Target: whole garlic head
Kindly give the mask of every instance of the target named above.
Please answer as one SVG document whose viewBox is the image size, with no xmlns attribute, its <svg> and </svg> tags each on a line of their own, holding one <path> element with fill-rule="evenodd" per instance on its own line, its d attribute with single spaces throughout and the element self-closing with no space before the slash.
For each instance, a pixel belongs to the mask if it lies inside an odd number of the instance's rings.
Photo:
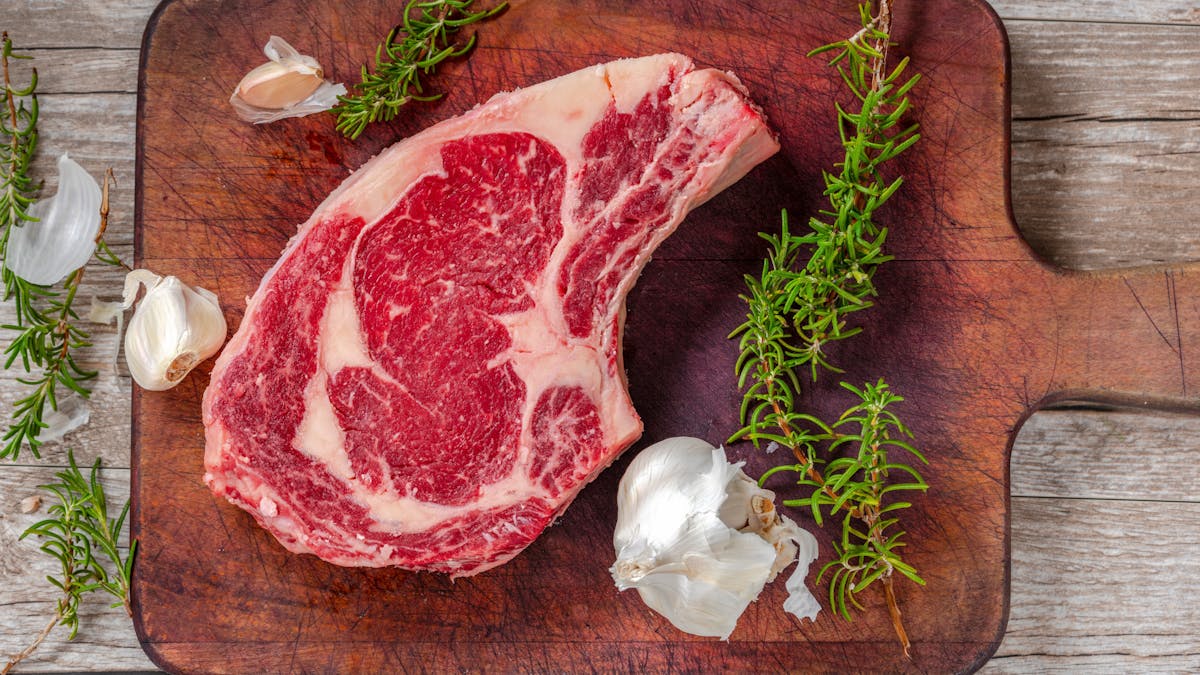
<svg viewBox="0 0 1200 675">
<path fill-rule="evenodd" d="M 636 588 L 645 603 L 681 630 L 696 635 L 729 638 L 741 614 L 771 580 L 799 555 L 800 564 L 786 586 L 791 594 L 784 609 L 813 620 L 820 606 L 803 584 L 809 565 L 818 555 L 815 537 L 775 511 L 772 492 L 762 489 L 741 470 L 742 463 L 729 464 L 722 448 L 715 448 L 701 439 L 680 437 L 664 440 L 643 450 L 630 465 L 619 484 L 618 515 L 614 538 L 617 560 L 610 570 L 619 590 Z"/>
<path fill-rule="evenodd" d="M 173 276 L 162 277 L 144 269 L 131 271 L 126 277 L 124 293 L 124 307 L 132 306 L 141 287 L 145 285 L 146 293 L 135 310 L 126 330 L 125 341 L 126 361 L 133 379 L 144 389 L 155 391 L 166 390 L 176 385 L 199 363 L 215 354 L 224 343 L 227 327 L 217 296 L 206 289 L 189 287 Z"/>
</svg>

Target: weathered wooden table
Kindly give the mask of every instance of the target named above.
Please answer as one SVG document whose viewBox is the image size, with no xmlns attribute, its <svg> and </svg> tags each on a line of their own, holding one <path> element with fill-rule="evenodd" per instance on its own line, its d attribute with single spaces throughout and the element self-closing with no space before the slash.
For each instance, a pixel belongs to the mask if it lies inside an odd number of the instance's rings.
<svg viewBox="0 0 1200 675">
<path fill-rule="evenodd" d="M 1006 637 L 984 671 L 1200 671 L 1200 611 L 1193 599 L 1200 582 L 1200 417 L 1063 404 L 1036 414 L 1022 427 L 1013 450 L 1011 468 L 1011 610 Z M 1015 218 L 1036 251 L 1063 267 L 1093 269 L 1200 260 L 1200 98 L 1200 8 L 1180 0 L 1096 1 L 1085 7 L 1046 0 L 994 0 L 1011 41 L 1013 97 L 1012 192 Z M 73 3 L 11 0 L 0 5 L 0 27 L 35 58 L 41 81 L 41 149 L 35 168 L 39 175 L 52 176 L 53 158 L 65 150 L 97 176 L 109 165 L 117 173 L 109 240 L 124 258 L 132 258 L 135 105 L 139 46 L 154 0 L 82 0 Z M 65 444 L 45 446 L 41 462 L 27 455 L 0 471 L 0 654 L 16 653 L 42 628 L 52 612 L 52 589 L 41 578 L 53 570 L 34 542 L 16 539 L 39 514 L 22 514 L 18 504 L 65 463 Z M 82 462 L 103 457 L 106 484 L 115 500 L 128 496 L 130 381 L 123 367 L 113 370 L 113 329 L 98 327 L 84 361 L 101 372 L 94 385 L 90 424 L 66 439 Z M 84 605 L 80 635 L 71 643 L 59 629 L 22 666 L 23 672 L 151 670 L 127 618 L 97 598 Z M 83 295 L 113 299 L 121 292 L 119 275 L 96 266 L 87 273 Z M 0 373 L 0 401 L 6 409 L 21 390 L 13 372 Z"/>
</svg>

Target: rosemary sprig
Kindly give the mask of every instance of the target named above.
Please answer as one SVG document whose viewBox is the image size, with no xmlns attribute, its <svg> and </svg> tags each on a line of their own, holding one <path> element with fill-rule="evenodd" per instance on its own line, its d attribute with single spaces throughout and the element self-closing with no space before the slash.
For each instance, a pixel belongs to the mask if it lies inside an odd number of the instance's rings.
<svg viewBox="0 0 1200 675">
<path fill-rule="evenodd" d="M 98 374 L 81 366 L 75 358 L 76 350 L 90 346 L 89 335 L 78 325 L 79 317 L 73 306 L 85 271 L 81 268 L 68 275 L 61 290 L 28 282 L 2 266 L 13 227 L 36 226 L 36 219 L 29 215 L 28 208 L 33 202 L 33 186 L 29 171 L 38 140 L 37 128 L 38 110 L 36 91 L 37 77 L 34 69 L 29 86 L 20 89 L 12 84 L 8 58 L 29 58 L 14 53 L 8 35 L 4 34 L 0 62 L 2 66 L 7 114 L 0 128 L 4 141 L 0 146 L 0 170 L 4 191 L 0 195 L 0 271 L 5 288 L 4 300 L 14 302 L 16 321 L 2 327 L 17 333 L 3 353 L 6 370 L 19 361 L 28 376 L 18 381 L 33 388 L 31 392 L 15 402 L 10 426 L 1 437 L 0 459 L 17 459 L 24 444 L 28 444 L 33 455 L 40 458 L 40 432 L 48 426 L 43 420 L 47 409 L 57 410 L 60 385 L 86 399 L 89 395 L 86 383 Z M 107 225 L 110 170 L 105 177 L 99 231 L 96 238 L 97 258 L 108 264 L 122 264 L 101 238 Z"/>
<path fill-rule="evenodd" d="M 115 518 L 109 518 L 107 498 L 99 479 L 101 463 L 99 457 L 92 466 L 88 477 L 83 474 L 76 463 L 73 452 L 68 451 L 68 468 L 56 474 L 58 482 L 40 487 L 58 496 L 59 502 L 48 509 L 51 517 L 36 523 L 25 530 L 21 537 L 37 536 L 42 539 L 40 550 L 58 560 L 61 566 L 58 575 L 47 577 L 48 581 L 61 591 L 52 619 L 29 647 L 11 658 L 1 673 L 8 673 L 17 663 L 31 654 L 58 624 L 69 628 L 69 639 L 74 639 L 79 629 L 78 611 L 84 596 L 95 591 L 103 591 L 115 599 L 111 607 L 123 607 L 131 617 L 130 588 L 133 564 L 137 549 L 137 541 L 132 541 L 127 553 L 122 555 L 119 540 L 129 509 L 128 500 Z"/>
<path fill-rule="evenodd" d="M 10 325 L 4 328 L 20 331 L 5 350 L 5 368 L 10 368 L 19 358 L 28 373 L 36 366 L 41 371 L 28 378 L 18 378 L 20 383 L 33 387 L 32 392 L 15 402 L 11 425 L 3 436 L 4 447 L 0 452 L 0 458 L 17 459 L 23 443 L 28 443 L 33 456 L 40 458 L 40 432 L 48 426 L 43 420 L 47 406 L 57 411 L 58 386 L 61 385 L 87 399 L 91 395 L 84 383 L 96 377 L 97 372 L 83 368 L 75 359 L 75 350 L 90 346 L 89 335 L 75 324 L 79 319 L 73 305 L 83 274 L 83 267 L 70 275 L 65 287 L 65 296 L 50 296 L 50 308 L 45 321 L 23 327 Z"/>
<path fill-rule="evenodd" d="M 862 29 L 851 38 L 814 50 L 813 54 L 836 52 L 831 61 L 858 102 L 852 110 L 836 104 L 839 133 L 845 156 L 836 173 L 823 173 L 829 208 L 809 220 L 810 232 L 792 234 L 784 211 L 780 235 L 761 234 L 771 246 L 760 276 L 746 276 L 748 318 L 730 337 L 739 337 L 738 386 L 743 390 L 742 427 L 729 439 L 778 444 L 790 450 L 797 463 L 771 468 L 760 480 L 782 471 L 797 473 L 797 484 L 808 490 L 807 496 L 783 501 L 789 506 L 808 507 L 819 525 L 826 516 L 841 515 L 842 535 L 834 547 L 836 557 L 821 570 L 818 581 L 829 575 L 829 597 L 835 612 L 850 620 L 850 607 L 863 608 L 857 597 L 877 582 L 882 586 L 892 622 L 907 657 L 910 647 L 892 582 L 895 571 L 918 584 L 925 584 L 915 569 L 902 560 L 903 535 L 896 514 L 911 504 L 891 499 L 900 491 L 925 491 L 928 486 L 917 471 L 888 453 L 898 449 L 924 463 L 926 459 L 903 438 L 912 435 L 888 406 L 901 400 L 882 379 L 861 388 L 842 383 L 859 401 L 831 425 L 796 408 L 803 369 L 816 381 L 820 369 L 839 371 L 828 358 L 826 346 L 862 331 L 848 322 L 851 314 L 870 307 L 877 294 L 873 279 L 877 267 L 891 258 L 882 251 L 888 230 L 874 222 L 874 212 L 897 192 L 903 179 L 885 180 L 880 167 L 918 142 L 917 125 L 900 128 L 900 122 L 909 107 L 908 93 L 920 77 L 902 79 L 909 60 L 903 59 L 889 72 L 886 67 L 891 15 L 891 0 L 881 0 L 875 15 L 870 1 L 859 5 Z"/>
<path fill-rule="evenodd" d="M 47 406 L 57 410 L 57 387 L 61 385 L 85 397 L 90 394 L 83 384 L 97 374 L 82 368 L 74 359 L 74 350 L 88 346 L 88 335 L 75 324 L 80 320 L 73 307 L 84 274 L 83 267 L 69 274 L 61 290 L 29 283 L 3 265 L 13 227 L 35 226 L 36 220 L 28 212 L 36 190 L 29 172 L 38 141 L 37 72 L 33 68 L 28 86 L 13 86 L 9 59 L 30 58 L 16 53 L 6 32 L 0 36 L 0 71 L 3 77 L 4 112 L 0 112 L 0 264 L 5 300 L 13 300 L 17 320 L 4 328 L 17 331 L 17 335 L 4 351 L 6 369 L 19 360 L 30 377 L 18 380 L 33 387 L 33 392 L 16 403 L 12 424 L 4 435 L 0 458 L 17 459 L 23 443 L 28 442 L 35 457 L 39 457 L 39 433 L 48 425 L 42 420 Z M 117 544 L 129 510 L 128 500 L 116 518 L 109 518 L 107 500 L 99 480 L 100 459 L 92 466 L 90 476 L 85 477 L 68 450 L 68 468 L 56 474 L 58 483 L 41 486 L 60 498 L 49 510 L 50 517 L 31 526 L 20 537 L 37 536 L 43 540 L 40 550 L 60 561 L 60 575 L 47 578 L 61 593 L 51 620 L 26 649 L 12 657 L 0 672 L 4 675 L 39 647 L 57 624 L 66 625 L 74 639 L 79 627 L 78 609 L 83 596 L 97 590 L 110 594 L 130 614 L 130 579 L 137 546 L 133 541 L 124 557 Z M 96 254 L 103 263 L 122 264 L 102 239 L 109 216 L 109 186 L 113 174 L 109 168 L 103 186 Z"/>
<path fill-rule="evenodd" d="M 0 69 L 3 75 L 5 114 L 0 120 L 0 136 L 4 137 L 0 145 L 0 254 L 6 251 L 11 229 L 35 220 L 28 212 L 28 208 L 33 202 L 36 189 L 29 171 L 38 143 L 37 125 L 39 108 L 36 90 L 38 79 L 36 69 L 31 69 L 30 82 L 24 87 L 13 85 L 10 69 L 10 59 L 28 59 L 32 57 L 15 53 L 9 35 L 5 31 L 0 37 Z M 0 274 L 4 287 L 4 300 L 13 300 L 18 325 L 41 323 L 46 319 L 37 306 L 38 300 L 48 294 L 45 288 L 25 281 L 11 272 L 6 266 L 0 266 Z"/>
<path fill-rule="evenodd" d="M 351 139 L 357 138 L 368 125 L 377 121 L 389 121 L 395 118 L 400 108 L 412 101 L 431 101 L 442 97 L 442 93 L 426 94 L 421 78 L 430 74 L 444 61 L 464 55 L 474 47 L 477 38 L 473 33 L 463 45 L 455 45 L 452 38 L 461 28 L 495 15 L 508 6 L 505 1 L 490 9 L 473 13 L 469 11 L 474 0 L 410 0 L 405 8 L 402 23 L 391 30 L 385 40 L 376 48 L 374 72 L 370 72 L 364 63 L 356 95 L 339 96 L 340 104 L 331 110 L 338 115 L 336 128 Z"/>
</svg>

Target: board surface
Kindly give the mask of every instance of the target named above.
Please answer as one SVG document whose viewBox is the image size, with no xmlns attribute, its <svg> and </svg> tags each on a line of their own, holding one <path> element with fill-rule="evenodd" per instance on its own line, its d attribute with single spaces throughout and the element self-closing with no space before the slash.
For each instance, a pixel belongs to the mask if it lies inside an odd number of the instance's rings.
<svg viewBox="0 0 1200 675">
<path fill-rule="evenodd" d="M 616 482 L 635 450 L 669 435 L 695 435 L 719 443 L 737 427 L 738 394 L 731 374 L 737 346 L 725 337 L 744 317 L 741 276 L 761 265 L 759 230 L 774 230 L 783 206 L 799 221 L 820 207 L 821 171 L 838 159 L 831 100 L 844 94 L 834 74 L 805 52 L 857 29 L 852 1 L 802 0 L 786 5 L 677 0 L 666 2 L 519 2 L 482 28 L 480 46 L 469 59 L 445 67 L 432 86 L 452 89 L 446 99 L 421 106 L 349 143 L 324 115 L 251 128 L 232 116 L 227 97 L 273 33 L 316 57 L 334 79 L 351 80 L 398 16 L 400 3 L 283 0 L 275 3 L 175 0 L 161 6 L 147 29 L 139 80 L 137 250 L 138 264 L 217 291 L 233 330 L 248 296 L 310 211 L 356 167 L 395 140 L 469 108 L 499 90 L 528 85 L 599 61 L 671 50 L 738 74 L 781 135 L 784 151 L 691 215 L 659 251 L 629 298 L 624 352 L 634 401 L 647 426 L 643 440 L 583 492 L 558 523 L 511 563 L 467 580 L 395 570 L 345 569 L 286 552 L 244 512 L 211 495 L 202 482 L 203 433 L 199 404 L 208 375 L 205 367 L 171 392 L 133 394 L 134 534 L 140 541 L 134 593 L 138 635 L 156 664 L 175 671 L 621 670 L 970 670 L 988 657 L 1004 633 L 1008 577 L 1008 450 L 1017 426 L 1037 405 L 1067 397 L 1195 409 L 1198 380 L 1186 364 L 1198 336 L 1200 274 L 1190 268 L 1084 274 L 1059 272 L 1037 261 L 1016 233 L 1008 209 L 1007 47 L 1000 23 L 981 0 L 899 3 L 895 37 L 924 79 L 912 99 L 925 138 L 894 167 L 908 182 L 884 214 L 893 261 L 880 270 L 878 305 L 861 316 L 865 332 L 830 352 L 851 383 L 886 378 L 907 400 L 898 408 L 932 464 L 922 472 L 933 487 L 905 515 L 909 558 L 929 585 L 897 584 L 914 660 L 903 663 L 880 598 L 850 625 L 824 611 L 816 623 L 800 622 L 782 612 L 783 583 L 773 584 L 747 612 L 728 642 L 682 635 L 632 593 L 617 594 L 609 575 Z M 807 392 L 805 404 L 828 417 L 847 403 L 831 375 Z M 770 458 L 734 444 L 730 455 L 748 459 L 752 476 L 771 466 Z"/>
</svg>

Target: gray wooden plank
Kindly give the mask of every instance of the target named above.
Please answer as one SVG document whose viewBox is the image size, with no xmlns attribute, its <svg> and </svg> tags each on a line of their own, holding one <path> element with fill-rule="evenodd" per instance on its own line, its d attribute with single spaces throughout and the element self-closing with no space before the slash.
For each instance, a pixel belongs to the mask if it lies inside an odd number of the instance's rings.
<svg viewBox="0 0 1200 675">
<path fill-rule="evenodd" d="M 1200 259 L 1200 223 L 1193 206 L 1200 201 L 1200 109 L 1194 93 L 1200 90 L 1200 26 L 1144 26 L 1006 21 L 1012 45 L 1012 201 L 1017 224 L 1036 250 L 1052 261 L 1068 267 L 1091 269 Z"/>
<path fill-rule="evenodd" d="M 53 497 L 47 495 L 37 513 L 22 513 L 19 504 L 24 497 L 43 493 L 36 486 L 54 481 L 55 466 L 8 466 L 0 474 L 0 542 L 0 574 L 6 581 L 0 600 L 0 662 L 6 662 L 10 655 L 24 648 L 53 616 L 56 591 L 44 578 L 56 572 L 57 561 L 37 550 L 39 543 L 36 538 L 18 539 L 27 527 L 46 516 Z M 80 632 L 74 641 L 68 641 L 68 631 L 58 626 L 33 655 L 23 662 L 19 672 L 147 670 L 154 668 L 138 644 L 130 619 L 123 611 L 110 609 L 108 596 L 92 594 L 81 607 Z M 111 509 L 118 509 L 129 496 L 128 470 L 113 468 L 101 472 Z M 80 450 L 77 459 L 82 463 L 90 463 L 96 454 Z M 113 444 L 98 444 L 97 449 L 109 450 Z"/>
<path fill-rule="evenodd" d="M 31 61 L 15 62 L 11 65 L 15 75 L 20 75 L 30 67 L 36 67 L 39 75 L 38 91 L 40 95 L 106 93 L 136 94 L 139 63 L 139 51 L 136 47 L 112 49 L 62 48 L 43 48 L 21 49 L 16 36 L 12 36 L 19 53 L 32 57 Z M 23 75 L 16 81 L 24 81 Z"/>
<path fill-rule="evenodd" d="M 88 0 L 84 1 L 12 0 L 0 4 L 0 29 L 7 30 L 18 47 L 88 48 L 97 49 L 140 48 L 143 32 L 154 8 L 159 4 L 159 0 Z"/>
<path fill-rule="evenodd" d="M 1061 0 L 987 0 L 994 10 L 1007 21 L 1015 19 L 1053 21 L 1084 22 L 1114 22 L 1152 24 L 1156 23 L 1200 25 L 1200 8 L 1193 2 L 1182 0 L 1093 0 L 1085 4 L 1065 2 Z"/>
<path fill-rule="evenodd" d="M 1025 423 L 1018 434 L 1011 455 L 1011 494 L 1015 497 L 1050 497 L 1064 499 L 1136 500 L 1146 508 L 1155 501 L 1200 503 L 1200 416 L 1126 410 L 1110 411 L 1077 409 L 1039 411 Z M 1200 548 L 1191 552 L 1200 558 Z"/>
<path fill-rule="evenodd" d="M 1075 672 L 1197 672 L 1200 668 L 1200 606 L 1190 600 L 1196 589 L 1200 566 L 1200 504 L 1057 498 L 1014 498 L 1012 504 L 1012 585 L 1010 619 L 1003 643 L 984 672 L 1066 671 Z"/>
</svg>

